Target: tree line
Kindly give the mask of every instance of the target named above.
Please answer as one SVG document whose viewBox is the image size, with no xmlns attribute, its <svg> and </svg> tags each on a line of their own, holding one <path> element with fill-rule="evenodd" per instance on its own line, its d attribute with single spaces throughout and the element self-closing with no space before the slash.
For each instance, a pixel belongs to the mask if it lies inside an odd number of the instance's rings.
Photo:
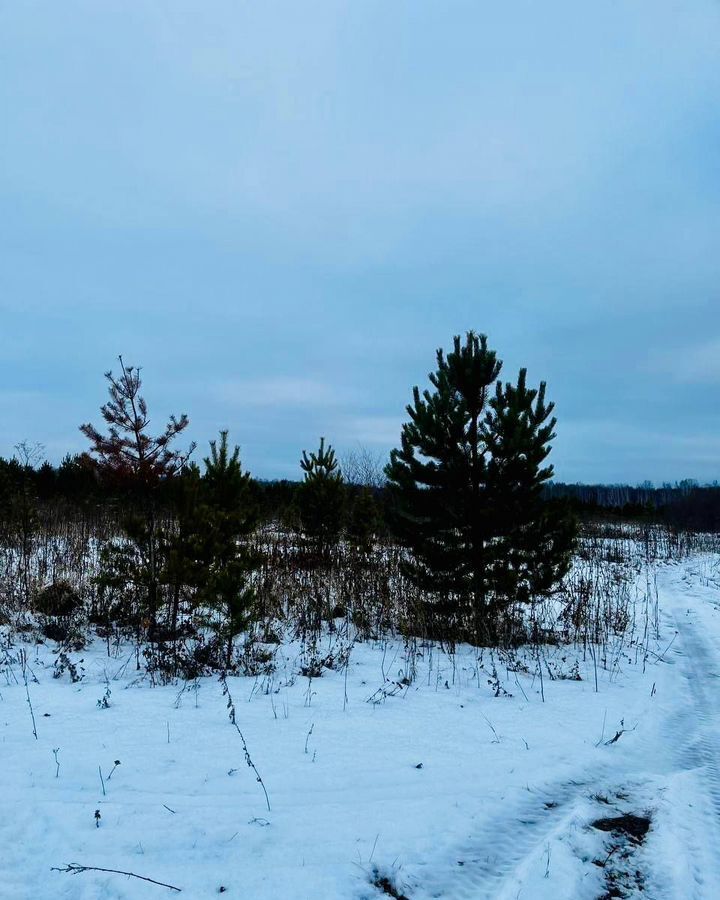
<svg viewBox="0 0 720 900">
<path fill-rule="evenodd" d="M 24 602 L 33 608 L 72 607 L 71 587 L 32 584 L 32 533 L 44 516 L 105 521 L 103 538 L 95 541 L 91 617 L 100 628 L 132 628 L 139 642 L 178 644 L 190 618 L 212 637 L 208 651 L 217 665 L 232 666 L 235 640 L 269 603 L 282 606 L 288 588 L 275 577 L 283 565 L 313 594 L 307 626 L 317 631 L 331 612 L 350 571 L 358 574 L 353 590 L 364 591 L 391 557 L 398 562 L 394 574 L 375 588 L 396 603 L 412 596 L 407 626 L 444 639 L 495 645 L 523 634 L 523 616 L 537 600 L 551 595 L 568 571 L 577 534 L 577 521 L 566 501 L 548 491 L 554 470 L 548 460 L 557 425 L 544 383 L 529 387 L 525 368 L 511 381 L 501 380 L 502 363 L 484 335 L 456 336 L 448 353 L 439 348 L 427 388 L 414 387 L 397 447 L 382 470 L 368 454 L 348 459 L 349 479 L 330 444 L 321 436 L 317 448 L 301 452 L 298 483 L 256 481 L 242 467 L 239 449 L 223 429 L 198 462 L 180 443 L 189 421 L 187 415 L 171 416 L 162 431 L 152 432 L 139 369 L 119 359 L 119 371 L 105 373 L 109 399 L 101 408 L 102 425 L 86 422 L 80 426 L 89 450 L 54 467 L 37 459 L 38 449 L 21 444 L 14 460 L 0 462 L 0 539 L 26 557 Z M 282 552 L 266 536 L 282 534 Z"/>
<path fill-rule="evenodd" d="M 544 493 L 546 497 L 566 500 L 577 514 L 584 519 L 611 518 L 650 522 L 660 522 L 677 529 L 701 532 L 720 532 L 720 484 L 702 485 L 691 479 L 685 479 L 676 483 L 657 486 L 647 483 L 639 486 L 553 483 L 546 485 Z"/>
<path fill-rule="evenodd" d="M 720 531 L 720 484 L 700 484 L 691 478 L 676 482 L 652 485 L 570 483 L 550 481 L 543 485 L 542 493 L 545 498 L 566 500 L 581 520 L 607 516 L 639 520 L 646 519 L 700 531 Z M 118 503 L 122 498 L 116 489 L 98 479 L 85 454 L 67 454 L 58 465 L 42 460 L 42 446 L 25 444 L 17 446 L 15 456 L 8 458 L 0 457 L 0 527 L 6 526 L 13 507 L 13 500 L 27 487 L 37 504 L 60 503 L 79 508 Z M 387 533 L 391 526 L 386 509 L 384 464 L 379 456 L 363 447 L 346 452 L 340 461 L 344 483 L 350 498 L 345 507 L 345 516 L 349 516 L 353 506 L 352 498 L 359 488 L 368 487 L 377 502 L 375 514 L 379 518 L 378 527 Z M 284 479 L 253 479 L 252 486 L 261 517 L 266 521 L 288 519 L 299 480 Z M 170 503 L 172 491 L 168 490 L 167 495 Z M 32 461 L 22 462 L 28 455 Z"/>
</svg>

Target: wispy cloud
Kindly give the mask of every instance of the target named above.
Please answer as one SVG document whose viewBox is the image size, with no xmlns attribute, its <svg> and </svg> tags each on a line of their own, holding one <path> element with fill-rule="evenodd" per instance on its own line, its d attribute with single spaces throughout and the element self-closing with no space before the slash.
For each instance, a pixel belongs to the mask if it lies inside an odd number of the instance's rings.
<svg viewBox="0 0 720 900">
<path fill-rule="evenodd" d="M 379 450 L 396 445 L 412 384 L 424 385 L 437 348 L 470 327 L 486 333 L 506 365 L 506 376 L 527 364 L 534 380 L 546 379 L 558 409 L 557 477 L 711 477 L 713 444 L 703 451 L 660 438 L 667 431 L 701 437 L 720 433 L 717 397 L 720 380 L 720 257 L 715 248 L 720 230 L 718 0 L 635 0 L 631 3 L 515 2 L 368 0 L 364 2 L 166 3 L 114 0 L 36 5 L 0 2 L 0 105 L 3 129 L 0 172 L 0 384 L 17 393 L 0 400 L 0 454 L 25 437 L 73 450 L 83 445 L 76 423 L 96 419 L 105 391 L 100 375 L 121 353 L 145 367 L 147 394 L 156 423 L 166 410 L 187 411 L 200 446 L 227 423 L 258 475 L 281 474 L 323 433 L 339 447 L 359 442 Z M 581 427 L 591 417 L 608 421 L 599 432 Z M 623 422 L 648 428 L 623 433 Z"/>
<path fill-rule="evenodd" d="M 720 385 L 720 336 L 688 346 L 678 346 L 670 350 L 663 350 L 651 354 L 648 361 L 648 367 L 652 372 L 664 375 L 679 383 Z"/>
<path fill-rule="evenodd" d="M 390 448 L 399 444 L 402 421 L 395 416 L 357 416 L 344 421 L 340 426 L 343 439 L 356 442 L 362 445 L 373 445 Z"/>
<path fill-rule="evenodd" d="M 278 377 L 225 381 L 216 383 L 211 390 L 213 398 L 231 408 L 308 409 L 331 408 L 347 402 L 350 394 L 347 390 L 321 380 L 300 376 L 280 376 Z"/>
</svg>

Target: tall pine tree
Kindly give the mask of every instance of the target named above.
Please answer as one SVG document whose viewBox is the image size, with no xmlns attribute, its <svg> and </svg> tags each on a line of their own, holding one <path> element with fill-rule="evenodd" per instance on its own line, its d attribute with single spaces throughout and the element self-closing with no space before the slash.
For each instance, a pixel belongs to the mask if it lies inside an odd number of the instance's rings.
<svg viewBox="0 0 720 900">
<path fill-rule="evenodd" d="M 545 402 L 546 385 L 542 381 L 538 389 L 527 388 L 525 368 L 519 371 L 517 385 L 498 382 L 485 423 L 484 435 L 489 456 L 487 475 L 488 505 L 493 508 L 494 535 L 488 578 L 494 596 L 514 599 L 521 603 L 527 603 L 550 592 L 567 571 L 575 539 L 575 523 L 563 504 L 543 498 L 543 486 L 553 476 L 553 467 L 547 462 L 557 420 L 552 415 L 554 404 Z"/>
<path fill-rule="evenodd" d="M 412 552 L 405 571 L 433 599 L 428 608 L 446 635 L 471 634 L 477 642 L 492 643 L 498 641 L 504 611 L 515 602 L 527 602 L 551 590 L 569 565 L 573 528 L 564 516 L 543 503 L 541 486 L 552 476 L 552 467 L 545 464 L 553 434 L 552 404 L 545 405 L 545 385 L 535 392 L 527 389 L 523 370 L 515 387 L 497 383 L 502 364 L 483 336 L 468 331 L 464 344 L 457 335 L 450 354 L 437 350 L 437 370 L 429 376 L 431 388 L 422 392 L 415 386 L 412 404 L 406 408 L 411 420 L 403 425 L 400 448 L 393 450 L 386 471 L 396 530 Z"/>
</svg>

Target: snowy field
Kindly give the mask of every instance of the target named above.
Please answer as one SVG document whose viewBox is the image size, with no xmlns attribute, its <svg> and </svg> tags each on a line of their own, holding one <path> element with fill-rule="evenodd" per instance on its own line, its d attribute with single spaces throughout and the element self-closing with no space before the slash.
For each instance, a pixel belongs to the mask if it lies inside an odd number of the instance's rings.
<svg viewBox="0 0 720 900">
<path fill-rule="evenodd" d="M 310 682 L 297 674 L 297 647 L 283 645 L 272 680 L 228 677 L 238 723 L 270 801 L 245 761 L 241 736 L 228 719 L 227 699 L 217 678 L 157 688 L 138 680 L 130 650 L 111 659 L 100 639 L 71 658 L 85 672 L 81 682 L 53 678 L 54 644 L 13 644 L 0 662 L 0 768 L 2 784 L 0 827 L 0 897 L 81 900 L 170 897 L 176 890 L 110 871 L 56 872 L 70 864 L 131 872 L 178 888 L 189 898 L 231 897 L 247 900 L 323 900 L 384 897 L 553 900 L 629 896 L 712 900 L 720 896 L 720 600 L 716 558 L 706 555 L 656 567 L 660 631 L 639 648 L 620 641 L 603 659 L 575 647 L 544 648 L 541 683 L 533 650 L 525 652 L 526 670 L 486 651 L 480 661 L 472 648 L 460 647 L 454 658 L 428 646 L 421 648 L 414 681 L 402 683 L 410 665 L 402 641 L 356 644 L 347 671 L 328 671 Z M 594 827 L 591 822 L 628 813 L 651 821 L 645 840 Z M 19 650 L 27 651 L 27 693 Z"/>
</svg>

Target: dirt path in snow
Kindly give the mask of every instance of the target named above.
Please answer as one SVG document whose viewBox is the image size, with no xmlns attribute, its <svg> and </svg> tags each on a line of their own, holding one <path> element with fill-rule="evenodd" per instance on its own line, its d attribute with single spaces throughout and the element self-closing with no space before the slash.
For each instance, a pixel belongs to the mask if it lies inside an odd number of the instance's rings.
<svg viewBox="0 0 720 900">
<path fill-rule="evenodd" d="M 638 802 L 650 785 L 664 782 L 675 786 L 662 827 L 669 828 L 665 846 L 672 848 L 674 859 L 646 858 L 644 864 L 657 870 L 647 872 L 647 892 L 638 895 L 654 900 L 717 900 L 720 896 L 720 614 L 714 609 L 720 602 L 719 586 L 681 567 L 663 573 L 661 593 L 665 612 L 679 633 L 671 651 L 675 664 L 673 691 L 678 699 L 660 729 L 660 746 L 648 736 L 624 772 L 611 765 L 578 772 L 577 777 L 564 783 L 548 784 L 499 819 L 490 820 L 458 846 L 454 858 L 425 878 L 420 888 L 410 892 L 413 898 L 445 898 L 449 900 L 496 900 L 524 879 L 518 878 L 547 843 L 577 827 L 580 820 L 587 817 L 587 799 L 593 791 L 604 793 L 619 782 L 638 786 Z M 571 886 L 558 900 L 576 900 Z"/>
<path fill-rule="evenodd" d="M 680 596 L 686 609 L 676 609 L 674 615 L 679 639 L 678 656 L 686 684 L 687 702 L 685 709 L 678 713 L 668 737 L 675 747 L 678 770 L 689 777 L 691 786 L 698 788 L 688 793 L 687 802 L 675 816 L 676 834 L 685 850 L 692 877 L 683 896 L 697 900 L 712 900 L 720 897 L 720 645 L 712 630 L 703 625 L 705 618 L 696 615 L 691 603 L 707 603 L 704 589 Z"/>
</svg>

